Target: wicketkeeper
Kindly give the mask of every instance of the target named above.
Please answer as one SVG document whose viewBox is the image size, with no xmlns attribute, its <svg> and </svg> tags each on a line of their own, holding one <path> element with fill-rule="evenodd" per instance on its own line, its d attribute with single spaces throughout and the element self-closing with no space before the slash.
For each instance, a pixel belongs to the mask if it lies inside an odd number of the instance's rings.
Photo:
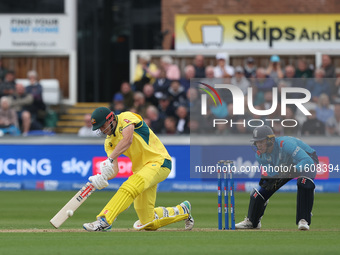
<svg viewBox="0 0 340 255">
<path fill-rule="evenodd" d="M 319 163 L 315 150 L 297 138 L 284 136 L 285 137 L 276 137 L 270 127 L 265 125 L 254 129 L 252 142 L 256 149 L 256 158 L 263 170 L 266 170 L 267 176 L 262 176 L 259 185 L 259 189 L 254 188 L 250 196 L 248 215 L 245 220 L 235 225 L 236 229 L 246 229 L 261 228 L 261 219 L 263 215 L 270 197 L 285 184 L 293 178 L 297 178 L 297 201 L 296 222 L 299 230 L 308 230 L 311 223 L 311 215 L 314 199 L 314 191 L 315 187 L 314 180 L 316 173 L 317 166 Z"/>
<path fill-rule="evenodd" d="M 139 230 L 156 230 L 163 226 L 183 220 L 185 220 L 185 230 L 191 230 L 194 225 L 194 221 L 191 215 L 191 206 L 188 200 L 174 207 L 161 207 L 155 208 L 157 184 L 166 179 L 170 172 L 171 168 L 171 158 L 163 144 L 138 114 L 130 112 L 124 112 L 118 115 L 104 107 L 99 107 L 92 114 L 91 119 L 94 130 L 99 130 L 107 136 L 105 142 L 105 148 L 108 158 L 100 164 L 100 169 L 101 173 L 88 178 L 96 189 L 102 189 L 108 186 L 108 181 L 116 176 L 118 172 L 118 167 L 117 158 L 122 154 L 126 155 L 132 162 L 132 167 L 133 175 L 128 178 L 121 186 L 116 193 L 103 209 L 97 216 L 97 220 L 91 223 L 86 223 L 82 226 L 88 231 L 103 231 L 111 229 L 113 223 L 119 214 L 125 210 L 134 202 L 134 207 L 139 219 L 133 225 L 134 229 Z"/>
</svg>

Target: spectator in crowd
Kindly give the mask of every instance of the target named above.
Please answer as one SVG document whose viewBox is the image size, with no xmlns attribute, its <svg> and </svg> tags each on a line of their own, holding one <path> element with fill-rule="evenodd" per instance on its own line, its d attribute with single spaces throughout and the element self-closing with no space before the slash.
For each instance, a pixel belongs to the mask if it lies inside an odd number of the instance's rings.
<svg viewBox="0 0 340 255">
<path fill-rule="evenodd" d="M 198 116 L 199 116 L 200 124 L 199 129 L 200 133 L 209 134 L 214 134 L 216 130 L 215 129 L 211 123 L 213 123 L 213 119 L 215 119 L 216 118 L 214 114 L 212 113 L 211 108 L 212 101 L 209 100 L 211 100 L 210 97 L 207 97 L 208 102 L 207 109 L 207 114 L 202 116 L 200 112 Z M 230 113 L 230 112 L 228 108 L 228 113 Z M 229 105 L 232 106 L 232 104 Z M 190 118 L 192 117 L 191 115 Z M 229 107 L 228 105 L 227 107 Z M 224 105 L 223 106 L 224 108 Z"/>
<path fill-rule="evenodd" d="M 197 119 L 197 118 L 190 116 L 190 118 L 188 124 L 189 130 L 191 135 L 192 134 L 197 134 L 201 132 L 202 130 L 200 128 L 200 124 L 198 120 Z"/>
<path fill-rule="evenodd" d="M 307 120 L 303 123 L 301 133 L 303 135 L 324 135 L 325 133 L 325 124 L 316 118 L 316 113 L 314 109 L 310 110 L 311 115 L 309 115 L 307 116 Z"/>
<path fill-rule="evenodd" d="M 173 63 L 173 59 L 169 56 L 162 56 L 160 60 L 161 60 L 160 65 L 161 63 L 161 67 L 165 70 L 166 74 L 166 78 L 167 78 L 170 80 L 179 80 L 180 78 L 180 71 L 178 66 L 174 64 Z"/>
<path fill-rule="evenodd" d="M 143 120 L 146 116 L 146 110 L 149 104 L 146 103 L 144 94 L 141 92 L 138 91 L 134 93 L 134 106 L 136 109 L 138 114 L 142 116 Z"/>
<path fill-rule="evenodd" d="M 323 93 L 327 94 L 330 98 L 331 94 L 331 90 L 330 85 L 326 79 L 324 77 L 325 73 L 324 70 L 319 68 L 315 70 L 315 78 L 313 79 L 308 80 L 307 84 L 307 88 L 311 93 L 312 101 L 316 103 L 318 102 L 318 100 L 319 96 Z"/>
<path fill-rule="evenodd" d="M 287 107 L 286 110 L 286 114 L 284 118 L 287 119 L 287 120 L 285 123 L 286 126 L 284 127 L 283 128 L 283 135 L 286 136 L 296 136 L 298 133 L 300 127 L 299 126 L 299 122 L 294 128 L 295 122 L 291 121 L 287 121 L 289 120 L 288 119 L 294 120 L 295 119 L 295 115 L 294 108 L 290 107 Z M 289 127 L 286 127 L 287 125 Z"/>
<path fill-rule="evenodd" d="M 280 61 L 280 57 L 276 55 L 272 55 L 270 59 L 270 61 L 269 65 L 266 70 L 266 74 L 267 76 L 272 78 L 275 82 L 277 82 L 284 77 L 281 67 Z"/>
<path fill-rule="evenodd" d="M 168 90 L 168 93 L 170 97 L 170 99 L 174 107 L 176 108 L 180 105 L 186 105 L 187 103 L 186 94 L 184 89 L 180 84 L 178 80 L 173 80 Z"/>
<path fill-rule="evenodd" d="M 332 80 L 331 84 L 332 84 L 331 88 L 331 92 L 332 98 L 331 96 L 332 102 L 339 104 L 340 102 L 340 67 L 338 68 L 336 68 L 336 78 L 334 82 Z"/>
<path fill-rule="evenodd" d="M 298 59 L 297 68 L 295 73 L 295 77 L 298 78 L 312 78 L 313 76 L 313 71 L 308 67 L 306 59 L 302 58 L 300 58 Z"/>
<path fill-rule="evenodd" d="M 324 78 L 335 78 L 336 76 L 335 71 L 335 67 L 332 63 L 332 61 L 329 55 L 322 55 L 322 61 L 321 68 L 325 71 Z"/>
<path fill-rule="evenodd" d="M 146 118 L 144 119 L 143 119 L 146 125 L 150 128 L 151 126 L 151 120 L 147 118 Z"/>
<path fill-rule="evenodd" d="M 190 87 L 190 79 L 196 78 L 195 77 L 195 69 L 193 65 L 187 65 L 184 70 L 184 77 L 180 79 L 180 84 L 182 85 L 185 90 L 185 93 Z"/>
<path fill-rule="evenodd" d="M 283 79 L 286 85 L 286 87 L 292 87 L 305 88 L 306 86 L 306 79 L 296 78 L 296 70 L 294 66 L 292 65 L 287 65 L 284 70 L 285 70 L 284 79 Z"/>
<path fill-rule="evenodd" d="M 246 60 L 246 62 L 244 66 L 244 73 L 245 77 L 249 79 L 250 78 L 255 78 L 256 74 L 256 71 L 257 67 L 256 67 L 254 59 L 252 57 L 248 57 Z"/>
<path fill-rule="evenodd" d="M 200 114 L 201 108 L 201 106 L 199 98 L 199 93 L 197 89 L 193 87 L 192 87 L 187 91 L 186 95 L 188 102 L 188 107 L 191 115 L 196 115 Z"/>
<path fill-rule="evenodd" d="M 11 97 L 11 107 L 16 111 L 19 122 L 19 125 L 21 128 L 23 136 L 26 136 L 30 130 L 31 129 L 33 130 L 39 128 L 37 129 L 42 129 L 41 125 L 34 123 L 31 124 L 31 115 L 30 111 L 29 111 L 33 103 L 33 98 L 32 94 L 28 94 L 25 89 L 25 88 L 22 84 L 18 83 L 17 85 L 16 83 L 16 89 L 12 96 Z"/>
<path fill-rule="evenodd" d="M 163 94 L 159 99 L 159 104 L 158 108 L 160 117 L 163 121 L 164 120 L 169 116 L 175 116 L 175 108 L 171 102 L 169 97 L 165 94 Z"/>
<path fill-rule="evenodd" d="M 275 87 L 275 83 L 274 80 L 266 75 L 266 70 L 263 68 L 258 68 L 256 72 L 256 77 L 254 80 L 253 88 L 254 88 L 253 94 L 254 100 L 253 99 L 254 105 L 254 106 L 263 104 L 264 102 L 264 93 L 267 91 L 272 91 L 272 88 Z"/>
<path fill-rule="evenodd" d="M 15 136 L 21 135 L 20 134 L 20 132 L 18 128 L 18 120 L 17 115 L 14 109 L 10 107 L 10 100 L 8 97 L 4 96 L 0 98 L 0 135 L 2 136 L 5 134 L 9 134 Z"/>
<path fill-rule="evenodd" d="M 15 84 L 16 86 L 15 77 L 15 72 L 12 70 L 8 70 L 6 74 L 5 75 L 4 80 L 3 82 L 9 85 L 6 85 L 11 88 L 13 88 L 14 91 L 15 89 Z"/>
<path fill-rule="evenodd" d="M 14 71 L 10 70 L 9 69 L 6 73 L 4 78 L 2 82 L 0 82 L 0 97 L 3 96 L 11 96 L 15 91 L 15 75 Z"/>
<path fill-rule="evenodd" d="M 328 95 L 323 93 L 324 94 L 321 94 L 318 100 L 318 105 L 317 105 L 315 110 L 317 119 L 325 123 L 332 117 L 334 117 L 334 110 L 330 108 L 330 104 Z"/>
<path fill-rule="evenodd" d="M 139 58 L 138 63 L 135 70 L 134 79 L 134 86 L 136 91 L 143 91 L 143 88 L 146 83 L 150 83 L 153 84 L 158 76 L 159 72 L 158 68 L 155 64 L 151 62 L 151 56 L 146 52 L 142 52 L 139 54 Z"/>
<path fill-rule="evenodd" d="M 273 106 L 273 95 L 272 91 L 265 91 L 264 93 L 264 97 L 263 108 L 264 110 L 268 110 L 272 108 Z M 279 106 L 277 106 L 276 108 L 277 110 Z"/>
<path fill-rule="evenodd" d="M 30 83 L 26 88 L 26 92 L 33 95 L 33 99 L 34 99 L 30 112 L 33 120 L 36 121 L 40 122 L 41 125 L 44 125 L 44 119 L 46 112 L 45 113 L 46 108 L 45 104 L 43 101 L 42 95 L 43 89 L 41 85 L 38 81 L 38 75 L 36 71 L 32 70 L 27 73 L 27 75 Z"/>
<path fill-rule="evenodd" d="M 7 82 L 1 82 L 0 85 L 0 97 L 5 96 L 11 96 L 15 91 L 15 85 L 11 83 Z"/>
<path fill-rule="evenodd" d="M 177 132 L 176 122 L 176 118 L 172 116 L 169 116 L 165 118 L 164 125 L 164 130 L 165 128 L 164 133 L 167 134 L 176 134 Z"/>
<path fill-rule="evenodd" d="M 247 125 L 247 115 L 245 115 L 241 117 L 234 116 L 233 121 L 233 123 L 237 123 L 238 124 L 234 124 L 230 129 L 233 133 L 238 134 L 244 134 L 251 133 L 247 130 L 251 128 Z"/>
<path fill-rule="evenodd" d="M 156 106 L 152 105 L 149 105 L 146 110 L 146 120 L 150 121 L 149 122 L 148 126 L 149 126 L 151 130 L 155 133 L 161 133 L 164 127 L 164 123 L 162 119 L 160 118 L 159 113 L 159 112 Z"/>
<path fill-rule="evenodd" d="M 177 126 L 176 124 L 177 133 L 182 134 L 189 134 L 189 128 L 188 124 L 189 120 L 188 111 L 186 107 L 182 105 L 179 105 L 176 110 L 176 114 L 178 119 L 177 120 Z"/>
<path fill-rule="evenodd" d="M 273 92 L 271 91 L 267 91 L 263 93 L 265 94 L 264 95 L 263 110 L 268 110 L 272 108 L 273 106 Z M 275 120 L 281 119 L 281 104 L 278 104 L 275 109 L 272 113 L 267 115 L 267 119 L 277 119 Z M 282 135 L 283 131 L 281 124 L 279 121 L 274 121 L 271 126 L 276 136 L 277 135 Z"/>
<path fill-rule="evenodd" d="M 109 108 L 113 111 L 116 113 L 114 114 L 119 114 L 125 111 L 126 111 L 126 107 L 124 103 L 124 98 L 123 94 L 118 92 L 114 96 L 111 104 Z"/>
<path fill-rule="evenodd" d="M 134 94 L 131 88 L 131 84 L 125 81 L 123 82 L 122 82 L 120 91 L 122 94 L 124 98 L 124 104 L 126 108 L 129 108 L 133 106 L 134 100 Z"/>
<path fill-rule="evenodd" d="M 2 57 L 0 55 L 0 82 L 4 81 L 5 74 L 7 73 L 7 70 L 3 65 Z"/>
<path fill-rule="evenodd" d="M 287 65 L 284 69 L 285 70 L 284 77 L 284 78 L 279 81 L 278 84 L 279 96 L 281 96 L 281 92 L 282 88 L 291 87 L 302 88 L 306 88 L 306 81 L 305 79 L 295 78 L 295 72 L 296 74 L 295 67 L 291 65 Z M 289 93 L 287 96 L 287 98 L 291 99 L 296 98 L 300 98 L 304 96 L 303 94 L 299 93 Z"/>
<path fill-rule="evenodd" d="M 214 77 L 217 78 L 231 78 L 233 75 L 234 77 L 234 68 L 228 64 L 228 58 L 227 53 L 217 53 L 216 56 L 217 64 L 214 69 Z"/>
<path fill-rule="evenodd" d="M 339 136 L 340 134 L 340 104 L 335 104 L 334 107 L 334 116 L 327 120 L 326 125 L 326 130 L 328 135 L 335 135 Z"/>
<path fill-rule="evenodd" d="M 143 91 L 145 98 L 146 103 L 149 104 L 153 105 L 157 107 L 158 105 L 158 100 L 155 96 L 154 93 L 154 89 L 152 85 L 150 84 L 146 84 L 143 89 Z"/>
<path fill-rule="evenodd" d="M 283 79 L 279 81 L 277 86 L 279 94 L 279 98 L 281 96 L 281 92 L 283 88 L 291 87 L 291 83 L 285 81 L 285 79 Z"/>
<path fill-rule="evenodd" d="M 194 61 L 194 65 L 193 65 L 195 70 L 195 74 L 194 78 L 205 78 L 205 73 L 204 56 L 202 55 L 196 55 Z"/>
<path fill-rule="evenodd" d="M 295 70 L 294 66 L 290 65 L 286 65 L 288 66 L 285 66 L 284 71 L 285 69 L 284 76 L 284 80 L 288 88 L 289 87 L 296 87 L 299 85 L 295 85 Z"/>
<path fill-rule="evenodd" d="M 215 78 L 214 67 L 210 65 L 206 67 L 205 71 L 205 75 L 206 79 L 213 79 Z"/>
<path fill-rule="evenodd" d="M 244 69 L 240 66 L 236 66 L 235 71 L 235 76 L 231 78 L 231 84 L 236 86 L 242 90 L 244 95 L 246 96 L 248 92 L 248 88 L 250 87 L 250 83 L 248 79 L 244 76 Z"/>
<path fill-rule="evenodd" d="M 133 107 L 128 108 L 128 111 L 135 113 L 139 114 L 138 113 L 137 108 L 135 106 L 131 106 Z"/>
<path fill-rule="evenodd" d="M 78 134 L 79 137 L 97 137 L 98 135 L 97 131 L 93 131 L 92 128 L 91 118 L 91 114 L 85 114 L 84 117 L 84 126 L 79 129 Z"/>
<path fill-rule="evenodd" d="M 154 84 L 153 83 L 155 97 L 159 99 L 163 94 L 167 94 L 171 83 L 171 79 L 170 81 L 166 76 L 166 72 L 163 68 L 162 70 L 161 68 L 159 78 L 157 79 L 156 80 Z"/>
<path fill-rule="evenodd" d="M 15 79 L 15 72 L 12 70 L 8 70 L 5 76 L 4 81 L 5 82 L 10 84 L 13 85 L 14 88 L 16 84 Z"/>
</svg>

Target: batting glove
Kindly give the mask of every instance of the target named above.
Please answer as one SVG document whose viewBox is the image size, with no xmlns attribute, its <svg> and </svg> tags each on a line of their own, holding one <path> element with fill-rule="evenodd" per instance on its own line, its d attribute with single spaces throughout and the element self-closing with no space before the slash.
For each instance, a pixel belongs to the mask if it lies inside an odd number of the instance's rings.
<svg viewBox="0 0 340 255">
<path fill-rule="evenodd" d="M 107 180 L 100 174 L 96 174 L 98 175 L 90 176 L 88 180 L 91 182 L 96 189 L 100 190 L 108 186 L 109 184 Z"/>
<path fill-rule="evenodd" d="M 116 175 L 115 175 L 116 173 L 114 169 L 113 160 L 112 161 L 111 157 L 100 163 L 100 171 L 103 176 L 107 180 Z"/>
</svg>

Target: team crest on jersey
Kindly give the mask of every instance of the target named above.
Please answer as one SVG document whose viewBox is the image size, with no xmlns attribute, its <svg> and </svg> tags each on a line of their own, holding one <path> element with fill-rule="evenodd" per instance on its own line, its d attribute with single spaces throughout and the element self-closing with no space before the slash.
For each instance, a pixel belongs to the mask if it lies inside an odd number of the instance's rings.
<svg viewBox="0 0 340 255">
<path fill-rule="evenodd" d="M 130 123 L 131 121 L 127 119 L 125 119 L 123 120 L 127 123 Z"/>
</svg>

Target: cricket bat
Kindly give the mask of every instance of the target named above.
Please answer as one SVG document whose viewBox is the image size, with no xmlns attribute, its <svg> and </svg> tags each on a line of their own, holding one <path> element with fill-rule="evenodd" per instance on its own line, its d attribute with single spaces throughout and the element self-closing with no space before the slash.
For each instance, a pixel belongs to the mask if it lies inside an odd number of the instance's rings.
<svg viewBox="0 0 340 255">
<path fill-rule="evenodd" d="M 68 203 L 50 220 L 50 222 L 55 228 L 59 228 L 70 216 L 67 212 L 70 210 L 73 212 L 78 209 L 79 206 L 95 191 L 95 187 L 89 182 L 87 182 L 74 197 L 72 197 Z"/>
</svg>

